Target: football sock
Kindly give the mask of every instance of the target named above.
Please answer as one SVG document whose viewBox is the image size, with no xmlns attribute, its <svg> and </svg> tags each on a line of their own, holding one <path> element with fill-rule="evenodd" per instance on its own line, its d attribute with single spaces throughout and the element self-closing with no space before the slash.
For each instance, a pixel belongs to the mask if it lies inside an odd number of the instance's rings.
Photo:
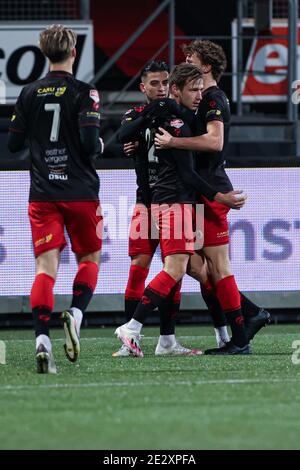
<svg viewBox="0 0 300 470">
<path fill-rule="evenodd" d="M 173 346 L 176 342 L 176 339 L 174 334 L 167 335 L 163 335 L 161 334 L 158 342 L 161 347 L 165 348 L 169 348 Z"/>
<path fill-rule="evenodd" d="M 73 285 L 73 296 L 71 306 L 77 308 L 83 312 L 85 311 L 91 299 L 97 283 L 99 268 L 97 264 L 93 262 L 89 261 L 85 261 L 79 264 L 78 269 Z"/>
<path fill-rule="evenodd" d="M 181 293 L 180 291 L 182 282 L 180 280 L 171 291 L 165 302 L 162 303 L 159 308 L 160 318 L 160 335 L 175 335 L 175 327 L 177 314 L 178 314 L 180 309 Z"/>
<path fill-rule="evenodd" d="M 232 332 L 232 340 L 235 345 L 239 347 L 245 346 L 247 343 L 244 324 L 244 320 L 241 309 L 240 296 L 235 280 L 234 275 L 225 277 L 216 284 L 216 294 L 219 300 L 221 306 L 223 310 L 230 325 Z"/>
<path fill-rule="evenodd" d="M 230 341 L 226 325 L 222 327 L 214 328 L 217 344 L 219 345 L 221 342 L 225 344 L 225 343 Z"/>
<path fill-rule="evenodd" d="M 259 307 L 252 302 L 240 292 L 241 300 L 241 306 L 243 314 L 245 318 L 249 317 L 253 317 L 257 315 L 259 313 L 260 309 L 260 307 Z"/>
<path fill-rule="evenodd" d="M 129 273 L 129 276 L 125 292 L 125 315 L 127 323 L 132 317 L 138 304 L 142 297 L 143 293 L 145 289 L 145 282 L 149 272 L 149 269 L 136 265 L 131 265 Z"/>
<path fill-rule="evenodd" d="M 39 334 L 36 338 L 36 350 L 42 344 L 46 348 L 48 352 L 50 352 L 52 351 L 52 347 L 50 339 L 48 335 L 43 334 Z"/>
<path fill-rule="evenodd" d="M 141 330 L 143 326 L 143 324 L 133 318 L 127 323 L 127 328 L 136 332 L 140 333 Z"/>
<path fill-rule="evenodd" d="M 41 273 L 36 276 L 31 290 L 30 297 L 30 301 L 33 317 L 36 338 L 40 335 L 44 335 L 49 336 L 49 323 L 54 305 L 54 300 L 53 289 L 55 281 L 52 277 L 45 273 Z"/>
<path fill-rule="evenodd" d="M 208 279 L 205 284 L 200 283 L 202 297 L 206 304 L 209 312 L 212 318 L 213 324 L 215 328 L 225 327 L 226 323 L 226 317 L 223 311 L 219 301 L 216 296 L 215 291 L 210 281 Z"/>
<path fill-rule="evenodd" d="M 134 314 L 133 318 L 143 324 L 144 324 L 147 317 L 156 307 L 160 308 L 160 307 L 169 295 L 177 283 L 178 282 L 165 271 L 163 269 L 148 285 L 145 290 L 141 300 L 138 305 Z"/>
</svg>

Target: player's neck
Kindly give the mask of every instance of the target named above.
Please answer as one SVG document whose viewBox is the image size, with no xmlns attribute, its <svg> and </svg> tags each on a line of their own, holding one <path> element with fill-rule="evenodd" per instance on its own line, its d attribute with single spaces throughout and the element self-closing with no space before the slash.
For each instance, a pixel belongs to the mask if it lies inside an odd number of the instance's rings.
<svg viewBox="0 0 300 470">
<path fill-rule="evenodd" d="M 213 86 L 217 86 L 217 82 L 216 81 L 212 76 L 208 75 L 204 75 L 203 77 L 203 81 L 204 89 L 205 90 Z"/>
<path fill-rule="evenodd" d="M 50 63 L 50 67 L 49 68 L 50 72 L 59 71 L 67 72 L 68 73 L 73 74 L 73 63 L 69 62 L 57 63 Z"/>
</svg>

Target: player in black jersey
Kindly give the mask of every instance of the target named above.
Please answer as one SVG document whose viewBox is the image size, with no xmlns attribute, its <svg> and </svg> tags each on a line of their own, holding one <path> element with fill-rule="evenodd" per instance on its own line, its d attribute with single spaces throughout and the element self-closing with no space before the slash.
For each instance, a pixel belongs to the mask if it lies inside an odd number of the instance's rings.
<svg viewBox="0 0 300 470">
<path fill-rule="evenodd" d="M 148 125 L 151 114 L 151 102 L 158 99 L 162 99 L 168 96 L 169 84 L 169 73 L 167 63 L 160 61 L 152 61 L 147 63 L 141 72 L 140 90 L 145 94 L 146 103 L 128 110 L 124 115 L 119 133 L 119 138 L 124 144 L 124 150 L 127 155 L 134 157 L 137 182 L 136 204 L 131 223 L 129 241 L 129 254 L 131 261 L 129 276 L 125 292 L 125 314 L 127 321 L 131 319 L 145 289 L 145 283 L 153 256 L 159 243 L 158 239 L 150 236 L 152 219 L 150 211 L 151 197 L 151 191 L 157 180 L 158 159 L 154 151 L 154 139 L 155 129 Z M 179 355 L 196 354 L 196 350 L 189 349 L 181 345 L 175 338 L 175 317 L 180 307 L 180 289 L 177 289 L 172 298 L 160 306 L 160 335 L 155 352 L 156 355 L 167 354 L 175 354 Z M 125 357 L 133 354 L 125 344 L 118 351 L 113 353 L 113 357 Z M 138 233 L 141 227 L 146 227 L 146 234 Z M 133 144 L 127 141 L 133 139 Z M 156 111 L 156 105 L 152 110 Z"/>
<path fill-rule="evenodd" d="M 102 239 L 102 220 L 99 203 L 99 179 L 95 169 L 94 161 L 102 153 L 102 143 L 99 139 L 99 131 L 100 121 L 98 92 L 90 85 L 75 79 L 71 72 L 76 55 L 76 34 L 70 29 L 61 25 L 53 25 L 40 33 L 40 47 L 45 56 L 49 59 L 50 69 L 45 77 L 24 87 L 17 101 L 10 125 L 8 147 L 14 153 L 28 144 L 31 158 L 29 212 L 36 265 L 36 275 L 31 291 L 30 298 L 35 328 L 37 369 L 38 373 L 56 373 L 49 333 L 49 322 L 54 305 L 53 290 L 60 260 L 60 253 L 65 246 L 64 227 L 67 229 L 78 264 L 78 271 L 74 280 L 71 308 L 61 314 L 66 338 L 64 347 L 67 358 L 72 362 L 76 361 L 80 351 L 79 334 L 83 313 L 91 299 L 96 286 Z"/>
<path fill-rule="evenodd" d="M 205 203 L 205 229 L 204 252 L 209 268 L 210 278 L 201 279 L 197 265 L 201 265 L 199 256 L 195 255 L 191 263 L 193 276 L 200 280 L 203 297 L 212 313 L 218 344 L 222 348 L 207 352 L 217 354 L 246 354 L 250 353 L 249 342 L 260 328 L 269 322 L 269 313 L 256 306 L 238 291 L 234 277 L 231 273 L 228 245 L 229 241 L 228 235 L 227 208 L 217 203 L 211 202 L 201 195 L 199 200 Z M 175 148 L 189 149 L 198 152 L 197 163 L 197 171 L 208 183 L 216 185 L 219 190 L 223 191 L 230 190 L 232 186 L 224 168 L 224 161 L 228 140 L 230 121 L 230 111 L 228 99 L 222 90 L 217 85 L 226 66 L 226 57 L 221 47 L 210 41 L 200 41 L 196 40 L 184 48 L 187 62 L 195 64 L 203 71 L 204 85 L 203 99 L 199 107 L 195 122 L 195 137 L 187 139 L 176 139 L 163 130 L 161 135 L 157 134 L 155 141 L 160 148 Z M 232 341 L 229 342 L 226 326 L 226 319 L 223 312 L 225 312 L 232 329 Z M 243 322 L 245 316 L 245 327 Z"/>
<path fill-rule="evenodd" d="M 151 189 L 152 213 L 159 229 L 159 238 L 164 264 L 164 268 L 150 283 L 145 290 L 143 296 L 136 309 L 132 320 L 117 329 L 116 333 L 123 343 L 137 356 L 143 357 L 139 342 L 140 332 L 146 317 L 153 309 L 162 305 L 173 296 L 173 292 L 180 289 L 181 280 L 185 272 L 190 256 L 194 251 L 193 223 L 192 214 L 187 209 L 194 204 L 196 191 L 206 195 L 209 200 L 216 200 L 234 207 L 243 205 L 243 201 L 237 201 L 235 197 L 236 192 L 232 191 L 228 194 L 222 194 L 198 175 L 194 168 L 194 158 L 192 152 L 177 150 L 157 152 L 158 162 L 158 168 L 156 181 Z M 170 87 L 175 99 L 191 109 L 196 109 L 201 99 L 202 73 L 197 67 L 185 63 L 175 67 L 170 77 Z M 153 106 L 144 109 L 140 121 L 140 128 L 149 128 L 151 132 L 161 126 L 167 127 L 172 134 L 182 137 L 192 135 L 186 123 L 170 113 L 162 102 L 155 103 L 159 106 L 157 112 L 152 115 Z M 134 138 L 139 126 L 131 125 L 132 133 L 128 138 Z M 148 167 L 148 162 L 144 157 L 144 167 Z"/>
</svg>

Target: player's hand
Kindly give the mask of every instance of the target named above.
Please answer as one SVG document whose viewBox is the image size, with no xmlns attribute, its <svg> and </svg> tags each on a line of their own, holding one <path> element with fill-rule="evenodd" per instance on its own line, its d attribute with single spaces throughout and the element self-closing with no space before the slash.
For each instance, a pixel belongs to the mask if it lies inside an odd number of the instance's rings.
<svg viewBox="0 0 300 470">
<path fill-rule="evenodd" d="M 126 156 L 130 157 L 134 155 L 138 146 L 138 142 L 131 142 L 129 143 L 125 143 L 123 146 L 123 150 Z"/>
<path fill-rule="evenodd" d="M 237 210 L 241 209 L 244 205 L 247 199 L 247 195 L 241 190 L 235 190 L 224 194 L 224 193 L 219 192 L 215 195 L 214 200 L 231 208 Z"/>
<path fill-rule="evenodd" d="M 170 113 L 169 108 L 166 102 L 166 101 L 165 97 L 164 99 L 156 99 L 147 104 L 143 111 L 142 110 L 141 114 L 146 120 L 150 121 L 158 117 L 167 116 L 169 116 Z"/>
<path fill-rule="evenodd" d="M 172 135 L 170 134 L 164 129 L 160 127 L 159 128 L 159 133 L 157 133 L 156 132 L 154 141 L 156 149 L 162 150 L 163 149 L 172 148 Z"/>
</svg>

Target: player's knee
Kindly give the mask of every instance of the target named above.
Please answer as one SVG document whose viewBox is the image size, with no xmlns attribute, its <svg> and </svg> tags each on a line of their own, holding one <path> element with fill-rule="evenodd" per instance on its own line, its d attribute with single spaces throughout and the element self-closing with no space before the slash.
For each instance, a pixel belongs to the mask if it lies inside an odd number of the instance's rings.
<svg viewBox="0 0 300 470">
<path fill-rule="evenodd" d="M 135 256 L 131 258 L 131 265 L 136 266 L 137 266 L 148 269 L 150 266 L 152 260 L 152 256 L 143 254 L 141 255 Z"/>
<path fill-rule="evenodd" d="M 228 266 L 220 264 L 214 264 L 216 265 L 212 265 L 209 270 L 211 276 L 215 283 L 219 282 L 220 280 L 231 275 L 232 275 L 231 269 Z"/>
<path fill-rule="evenodd" d="M 92 262 L 98 265 L 99 265 L 100 261 L 100 251 L 99 251 L 88 254 L 82 255 L 77 255 L 77 258 L 78 264 L 89 261 L 90 262 Z"/>
<path fill-rule="evenodd" d="M 187 274 L 191 277 L 199 282 L 203 281 L 202 280 L 202 270 L 196 268 L 191 266 L 189 266 L 187 270 Z"/>
</svg>

